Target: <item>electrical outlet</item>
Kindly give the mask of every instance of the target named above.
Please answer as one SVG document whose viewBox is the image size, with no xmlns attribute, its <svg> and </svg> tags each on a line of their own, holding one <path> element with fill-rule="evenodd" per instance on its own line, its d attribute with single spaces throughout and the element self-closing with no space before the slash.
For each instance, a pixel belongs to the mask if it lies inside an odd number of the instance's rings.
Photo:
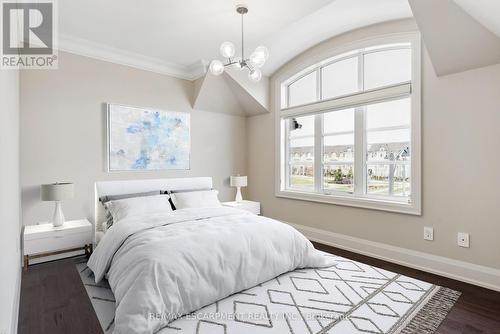
<svg viewBox="0 0 500 334">
<path fill-rule="evenodd" d="M 426 240 L 433 241 L 434 239 L 433 232 L 433 228 L 431 227 L 424 227 L 424 239 Z"/>
<path fill-rule="evenodd" d="M 459 232 L 457 236 L 457 242 L 458 246 L 468 248 L 470 247 L 470 238 L 468 233 Z"/>
</svg>

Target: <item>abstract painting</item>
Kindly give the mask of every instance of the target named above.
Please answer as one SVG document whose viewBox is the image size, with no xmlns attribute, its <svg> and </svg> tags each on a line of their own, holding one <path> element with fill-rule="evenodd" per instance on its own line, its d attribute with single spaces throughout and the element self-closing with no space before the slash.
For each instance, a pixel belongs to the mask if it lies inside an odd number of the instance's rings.
<svg viewBox="0 0 500 334">
<path fill-rule="evenodd" d="M 165 111 L 147 108 L 141 108 L 112 104 L 108 104 L 108 171 L 130 171 L 151 170 L 190 169 L 190 113 Z"/>
</svg>

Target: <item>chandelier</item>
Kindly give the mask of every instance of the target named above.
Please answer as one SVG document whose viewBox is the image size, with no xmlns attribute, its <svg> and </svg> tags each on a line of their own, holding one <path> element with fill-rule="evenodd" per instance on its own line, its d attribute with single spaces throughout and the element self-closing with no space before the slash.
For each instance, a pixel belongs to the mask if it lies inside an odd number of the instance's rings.
<svg viewBox="0 0 500 334">
<path fill-rule="evenodd" d="M 209 68 L 211 73 L 214 75 L 221 75 L 227 66 L 239 70 L 247 69 L 249 79 L 255 82 L 259 82 L 262 76 L 261 68 L 269 57 L 268 49 L 264 46 L 258 46 L 252 54 L 247 58 L 245 58 L 244 49 L 244 34 L 243 17 L 248 11 L 248 7 L 245 5 L 237 5 L 236 9 L 237 13 L 241 15 L 241 57 L 235 57 L 235 47 L 233 43 L 229 42 L 225 42 L 221 44 L 220 51 L 221 55 L 228 60 L 225 65 L 219 60 L 213 60 L 210 64 Z"/>
</svg>

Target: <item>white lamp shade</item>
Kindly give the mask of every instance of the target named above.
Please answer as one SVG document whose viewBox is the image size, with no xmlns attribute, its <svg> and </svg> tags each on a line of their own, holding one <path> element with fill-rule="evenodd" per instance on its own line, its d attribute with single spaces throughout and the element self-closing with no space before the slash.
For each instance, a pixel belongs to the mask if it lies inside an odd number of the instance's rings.
<svg viewBox="0 0 500 334">
<path fill-rule="evenodd" d="M 246 187 L 247 185 L 247 176 L 231 176 L 230 179 L 230 186 L 233 187 Z"/>
<path fill-rule="evenodd" d="M 59 201 L 73 198 L 74 194 L 74 183 L 56 183 L 54 184 L 45 184 L 41 185 L 41 201 Z"/>
</svg>

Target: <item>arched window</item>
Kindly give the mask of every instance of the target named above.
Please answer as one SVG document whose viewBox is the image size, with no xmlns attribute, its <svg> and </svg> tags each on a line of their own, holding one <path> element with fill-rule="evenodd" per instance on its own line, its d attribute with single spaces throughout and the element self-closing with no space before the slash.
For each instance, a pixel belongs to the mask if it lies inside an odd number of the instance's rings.
<svg viewBox="0 0 500 334">
<path fill-rule="evenodd" d="M 309 200 L 420 214 L 420 39 L 417 33 L 360 42 L 360 46 L 338 54 L 333 53 L 330 57 L 307 67 L 279 82 L 276 99 L 280 101 L 278 142 L 281 154 L 278 175 L 277 195 Z M 310 174 L 296 176 L 291 153 L 299 150 L 308 153 Z M 404 159 L 400 157 L 404 151 Z"/>
</svg>

